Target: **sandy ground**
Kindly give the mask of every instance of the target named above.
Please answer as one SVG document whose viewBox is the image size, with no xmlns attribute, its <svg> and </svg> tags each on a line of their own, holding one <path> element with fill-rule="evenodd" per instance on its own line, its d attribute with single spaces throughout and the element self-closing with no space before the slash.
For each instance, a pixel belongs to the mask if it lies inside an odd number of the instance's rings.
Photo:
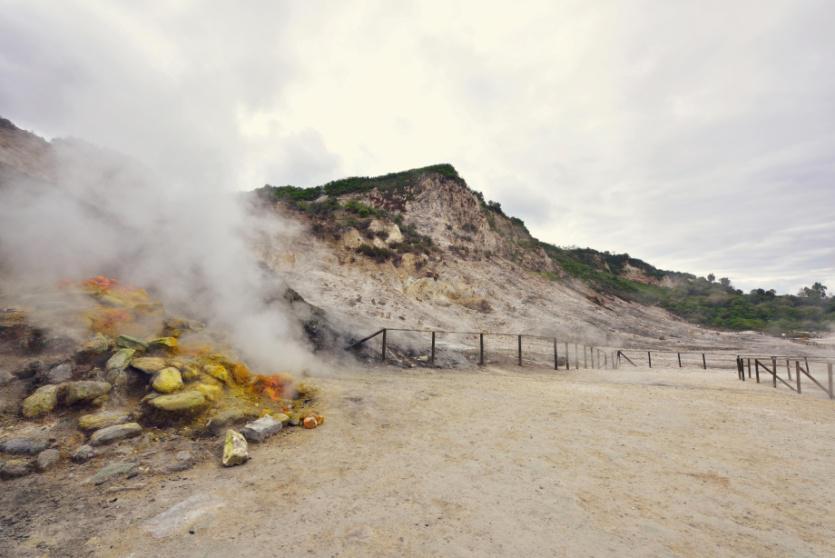
<svg viewBox="0 0 835 558">
<path fill-rule="evenodd" d="M 240 468 L 223 469 L 211 461 L 169 478 L 137 479 L 99 491 L 81 507 L 62 499 L 48 522 L 32 518 L 30 535 L 3 555 L 196 556 L 835 556 L 835 403 L 811 392 L 799 396 L 766 384 L 740 383 L 732 372 L 629 369 L 617 371 L 555 371 L 511 368 L 474 371 L 435 371 L 382 368 L 317 380 L 324 390 L 327 423 L 315 431 L 291 430 L 252 450 L 253 460 Z M 8 506 L 19 484 L 5 482 L 0 503 Z M 32 499 L 47 498 L 44 486 Z"/>
</svg>

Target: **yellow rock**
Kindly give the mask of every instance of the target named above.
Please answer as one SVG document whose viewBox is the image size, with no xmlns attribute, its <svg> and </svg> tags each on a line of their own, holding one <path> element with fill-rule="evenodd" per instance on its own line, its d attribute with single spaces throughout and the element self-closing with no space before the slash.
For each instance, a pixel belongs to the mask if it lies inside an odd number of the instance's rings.
<svg viewBox="0 0 835 558">
<path fill-rule="evenodd" d="M 210 376 L 224 383 L 229 384 L 231 380 L 228 370 L 224 366 L 217 364 L 206 364 L 203 368 L 204 372 Z"/>
<path fill-rule="evenodd" d="M 222 396 L 223 390 L 220 386 L 216 385 L 212 385 L 201 383 L 193 385 L 193 389 L 203 394 L 207 400 L 212 401 L 217 401 Z"/>
<path fill-rule="evenodd" d="M 179 370 L 173 367 L 169 367 L 161 370 L 155 375 L 152 384 L 153 389 L 161 393 L 171 393 L 182 389 L 183 385 L 183 381 Z"/>
<path fill-rule="evenodd" d="M 203 394 L 195 390 L 188 390 L 169 395 L 162 395 L 148 400 L 147 403 L 151 406 L 158 409 L 171 412 L 193 412 L 198 410 L 206 405 L 207 401 Z"/>
<path fill-rule="evenodd" d="M 50 384 L 41 387 L 23 401 L 22 408 L 23 415 L 28 418 L 36 417 L 50 412 L 57 406 L 59 386 Z"/>
</svg>

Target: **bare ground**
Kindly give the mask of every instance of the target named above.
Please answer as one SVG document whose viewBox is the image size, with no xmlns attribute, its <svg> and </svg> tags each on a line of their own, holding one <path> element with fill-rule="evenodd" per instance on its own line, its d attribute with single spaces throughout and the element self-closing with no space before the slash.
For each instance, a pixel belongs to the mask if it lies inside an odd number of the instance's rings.
<svg viewBox="0 0 835 558">
<path fill-rule="evenodd" d="M 734 372 L 663 370 L 555 371 L 511 368 L 476 371 L 435 371 L 380 368 L 321 378 L 328 421 L 316 431 L 291 430 L 252 450 L 254 460 L 239 468 L 221 469 L 214 459 L 186 472 L 166 477 L 141 477 L 95 488 L 59 472 L 3 483 L 0 502 L 7 517 L 0 543 L 3 555 L 186 556 L 707 556 L 831 556 L 835 554 L 835 403 L 812 391 L 799 396 L 764 384 L 737 382 Z"/>
</svg>

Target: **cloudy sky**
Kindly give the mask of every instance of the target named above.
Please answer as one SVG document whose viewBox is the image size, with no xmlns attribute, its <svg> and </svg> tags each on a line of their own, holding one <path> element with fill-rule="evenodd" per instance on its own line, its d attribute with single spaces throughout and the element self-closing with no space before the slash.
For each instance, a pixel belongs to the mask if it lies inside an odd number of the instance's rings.
<svg viewBox="0 0 835 558">
<path fill-rule="evenodd" d="M 157 2 L 0 0 L 0 114 L 46 137 L 73 135 L 135 156 L 181 183 L 248 189 L 267 183 L 313 185 L 347 175 L 372 175 L 441 162 L 452 162 L 470 185 L 524 220 L 535 235 L 549 242 L 630 253 L 663 268 L 730 277 L 739 288 L 772 287 L 786 293 L 818 279 L 835 288 L 835 42 L 831 1 L 633 1 L 457 2 L 451 1 Z"/>
</svg>

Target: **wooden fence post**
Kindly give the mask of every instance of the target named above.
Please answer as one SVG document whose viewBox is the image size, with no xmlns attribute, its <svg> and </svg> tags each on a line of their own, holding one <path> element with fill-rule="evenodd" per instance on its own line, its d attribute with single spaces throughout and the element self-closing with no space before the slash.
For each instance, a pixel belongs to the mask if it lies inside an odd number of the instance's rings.
<svg viewBox="0 0 835 558">
<path fill-rule="evenodd" d="M 381 361 L 385 361 L 386 357 L 387 341 L 387 330 L 384 328 L 382 331 L 382 338 Z"/>
<path fill-rule="evenodd" d="M 555 337 L 553 341 L 554 359 L 554 370 L 558 370 L 558 345 L 557 340 Z"/>
<path fill-rule="evenodd" d="M 760 381 L 759 368 L 759 363 L 758 359 L 755 358 L 755 367 L 756 381 L 759 385 Z"/>
<path fill-rule="evenodd" d="M 788 359 L 786 359 L 786 366 L 788 378 L 790 380 L 792 379 L 791 375 L 790 360 Z"/>
<path fill-rule="evenodd" d="M 708 369 L 707 368 L 706 362 L 706 358 L 705 353 L 702 353 L 703 367 L 704 370 Z"/>
<path fill-rule="evenodd" d="M 749 358 L 747 358 L 747 371 L 749 380 L 752 376 L 751 375 L 751 359 Z"/>
<path fill-rule="evenodd" d="M 801 373 L 799 367 L 799 362 L 796 362 L 796 389 L 798 394 L 802 393 L 801 392 Z M 807 371 L 808 373 L 808 368 Z"/>
<path fill-rule="evenodd" d="M 565 350 L 566 370 L 570 370 L 570 357 L 569 346 L 568 341 L 564 343 Z"/>
<path fill-rule="evenodd" d="M 575 369 L 579 370 L 579 363 L 578 344 L 576 343 L 574 344 L 575 352 Z"/>
<path fill-rule="evenodd" d="M 436 342 L 436 335 L 435 331 L 431 331 L 431 349 L 430 362 L 433 366 L 435 362 Z"/>
<path fill-rule="evenodd" d="M 776 365 L 777 359 L 773 355 L 772 360 L 772 369 L 773 383 L 773 387 L 775 388 L 777 387 L 776 370 L 777 370 Z"/>
<path fill-rule="evenodd" d="M 679 352 L 677 352 L 677 355 L 679 368 L 682 368 L 681 353 Z"/>
<path fill-rule="evenodd" d="M 652 368 L 651 352 L 649 351 L 647 352 L 648 356 L 648 360 L 649 368 Z"/>
<path fill-rule="evenodd" d="M 480 347 L 479 358 L 479 365 L 484 365 L 484 333 L 480 333 L 479 336 Z"/>
<path fill-rule="evenodd" d="M 835 393 L 833 393 L 833 363 L 827 363 L 828 382 L 829 398 L 831 399 L 835 398 Z"/>
<path fill-rule="evenodd" d="M 583 368 L 586 369 L 588 368 L 588 361 L 587 348 L 584 344 L 583 347 L 583 351 L 584 355 L 583 364 Z"/>
<path fill-rule="evenodd" d="M 522 335 L 518 335 L 518 366 L 522 366 Z"/>
</svg>

